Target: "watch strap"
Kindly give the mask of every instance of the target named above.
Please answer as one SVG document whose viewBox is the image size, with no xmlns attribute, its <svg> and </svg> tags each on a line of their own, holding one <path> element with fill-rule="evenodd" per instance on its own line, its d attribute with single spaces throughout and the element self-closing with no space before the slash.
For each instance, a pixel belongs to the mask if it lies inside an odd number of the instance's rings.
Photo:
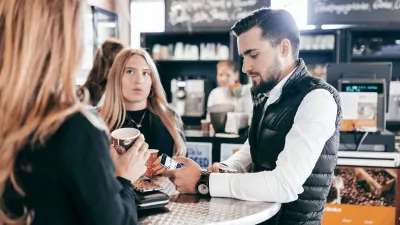
<svg viewBox="0 0 400 225">
<path fill-rule="evenodd" d="M 206 171 L 202 171 L 202 173 L 199 180 L 197 184 L 197 188 L 202 184 L 207 186 L 208 190 L 207 196 L 210 196 L 210 191 L 209 180 L 210 172 Z"/>
</svg>

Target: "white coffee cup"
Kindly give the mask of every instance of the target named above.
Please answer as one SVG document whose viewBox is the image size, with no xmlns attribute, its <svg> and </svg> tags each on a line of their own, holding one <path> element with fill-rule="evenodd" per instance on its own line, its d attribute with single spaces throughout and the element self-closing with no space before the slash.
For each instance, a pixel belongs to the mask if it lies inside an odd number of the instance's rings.
<svg viewBox="0 0 400 225">
<path fill-rule="evenodd" d="M 140 135 L 140 131 L 138 129 L 132 128 L 122 128 L 115 130 L 111 133 L 112 141 L 114 145 L 114 147 L 120 155 L 124 153 L 132 147 L 134 143 Z"/>
</svg>

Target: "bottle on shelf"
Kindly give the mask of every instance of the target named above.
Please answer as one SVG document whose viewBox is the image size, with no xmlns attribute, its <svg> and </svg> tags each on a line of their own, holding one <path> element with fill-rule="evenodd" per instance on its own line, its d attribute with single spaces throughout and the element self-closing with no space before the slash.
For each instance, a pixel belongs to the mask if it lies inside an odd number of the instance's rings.
<svg viewBox="0 0 400 225">
<path fill-rule="evenodd" d="M 229 47 L 220 43 L 202 43 L 198 45 L 185 44 L 181 42 L 177 42 L 176 44 L 170 44 L 166 45 L 156 44 L 153 47 L 152 52 L 154 60 L 225 60 L 229 59 Z"/>
</svg>

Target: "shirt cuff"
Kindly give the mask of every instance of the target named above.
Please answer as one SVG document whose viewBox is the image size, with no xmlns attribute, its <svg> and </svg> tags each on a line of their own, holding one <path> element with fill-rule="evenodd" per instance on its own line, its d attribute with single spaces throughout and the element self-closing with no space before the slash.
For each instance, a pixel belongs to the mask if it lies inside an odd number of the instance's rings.
<svg viewBox="0 0 400 225">
<path fill-rule="evenodd" d="M 226 161 L 220 162 L 220 164 L 222 164 L 228 167 L 228 168 L 233 169 L 237 171 L 237 173 L 247 173 L 248 171 L 249 164 L 243 165 L 242 167 L 238 166 L 237 162 L 227 159 Z"/>
<path fill-rule="evenodd" d="M 228 167 L 228 168 L 238 170 L 238 168 L 236 166 L 235 162 L 229 161 L 229 159 L 228 159 L 225 161 L 219 163 L 222 164 Z"/>
<path fill-rule="evenodd" d="M 213 197 L 222 197 L 231 198 L 231 188 L 230 179 L 232 175 L 233 174 L 223 173 L 210 173 L 209 184 L 210 191 L 210 195 Z"/>
</svg>

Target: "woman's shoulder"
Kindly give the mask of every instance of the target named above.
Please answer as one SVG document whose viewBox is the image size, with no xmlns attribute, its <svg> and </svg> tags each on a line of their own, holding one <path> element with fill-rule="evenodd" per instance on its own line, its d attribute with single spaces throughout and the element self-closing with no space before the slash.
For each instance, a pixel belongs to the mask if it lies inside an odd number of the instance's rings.
<svg viewBox="0 0 400 225">
<path fill-rule="evenodd" d="M 38 143 L 35 146 L 27 145 L 27 149 L 37 148 L 49 150 L 51 151 L 55 149 L 64 157 L 74 155 L 78 156 L 89 153 L 88 149 L 93 148 L 99 149 L 101 147 L 107 146 L 109 142 L 108 131 L 103 128 L 105 128 L 104 123 L 94 112 L 87 109 L 82 109 L 80 108 L 66 117 L 61 123 L 59 127 L 49 136 L 43 144 Z"/>
<path fill-rule="evenodd" d="M 217 95 L 223 92 L 223 88 L 221 87 L 217 87 L 215 88 L 210 92 L 209 96 L 212 96 Z"/>
<path fill-rule="evenodd" d="M 75 113 L 70 115 L 65 121 L 60 128 L 63 130 L 86 131 L 92 132 L 98 130 L 96 131 L 106 132 L 107 128 L 104 122 L 99 115 L 96 109 L 87 107 L 83 107 Z M 73 132 L 76 133 L 81 133 L 79 132 Z"/>
<path fill-rule="evenodd" d="M 219 87 L 217 87 L 212 90 L 211 91 L 209 95 L 208 94 L 207 105 L 208 107 L 215 104 L 216 99 L 217 99 L 219 94 L 217 93 L 221 92 L 221 88 Z"/>
</svg>

